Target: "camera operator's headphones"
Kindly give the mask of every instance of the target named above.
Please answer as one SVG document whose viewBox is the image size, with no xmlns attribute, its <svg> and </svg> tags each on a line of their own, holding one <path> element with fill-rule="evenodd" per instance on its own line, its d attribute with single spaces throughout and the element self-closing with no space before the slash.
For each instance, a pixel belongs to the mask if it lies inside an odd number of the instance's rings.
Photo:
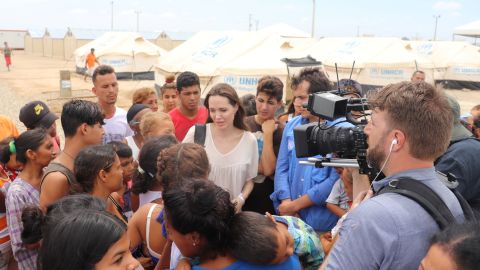
<svg viewBox="0 0 480 270">
<path fill-rule="evenodd" d="M 391 143 L 389 153 L 391 153 L 395 144 L 396 146 L 398 144 L 398 140 L 395 138 L 394 138 Z"/>
</svg>

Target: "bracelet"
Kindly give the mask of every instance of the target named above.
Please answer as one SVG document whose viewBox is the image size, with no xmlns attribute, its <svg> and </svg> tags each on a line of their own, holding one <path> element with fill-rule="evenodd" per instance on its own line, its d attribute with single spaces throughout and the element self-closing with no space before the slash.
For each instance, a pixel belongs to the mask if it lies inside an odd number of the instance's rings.
<svg viewBox="0 0 480 270">
<path fill-rule="evenodd" d="M 242 204 L 246 203 L 245 202 L 245 198 L 244 198 L 242 193 L 240 193 L 237 198 L 241 201 Z"/>
</svg>

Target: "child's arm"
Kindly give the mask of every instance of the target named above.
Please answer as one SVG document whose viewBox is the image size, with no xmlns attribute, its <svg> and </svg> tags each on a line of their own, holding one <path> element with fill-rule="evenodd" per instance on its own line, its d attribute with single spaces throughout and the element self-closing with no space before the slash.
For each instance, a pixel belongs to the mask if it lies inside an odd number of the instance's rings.
<svg viewBox="0 0 480 270">
<path fill-rule="evenodd" d="M 182 258 L 178 263 L 175 269 L 176 270 L 191 270 L 190 260 L 186 258 Z"/>
<path fill-rule="evenodd" d="M 330 203 L 327 202 L 326 204 L 327 210 L 328 208 L 331 212 L 339 217 L 342 217 L 346 212 L 345 210 L 341 208 L 337 205 Z"/>
<path fill-rule="evenodd" d="M 158 270 L 169 269 L 170 265 L 171 251 L 172 244 L 173 242 L 169 239 L 167 239 L 167 243 L 166 241 L 162 254 L 162 255 L 160 259 L 155 268 L 155 270 Z"/>
</svg>

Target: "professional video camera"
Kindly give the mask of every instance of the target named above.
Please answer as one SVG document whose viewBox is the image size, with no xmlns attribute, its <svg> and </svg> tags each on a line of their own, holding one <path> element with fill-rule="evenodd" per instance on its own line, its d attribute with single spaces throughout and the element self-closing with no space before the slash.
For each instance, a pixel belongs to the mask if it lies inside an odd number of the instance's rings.
<svg viewBox="0 0 480 270">
<path fill-rule="evenodd" d="M 314 165 L 317 167 L 329 166 L 340 167 L 355 167 L 359 168 L 360 173 L 372 175 L 372 170 L 368 166 L 366 158 L 366 152 L 368 147 L 366 136 L 363 131 L 364 127 L 367 123 L 366 112 L 369 108 L 366 98 L 346 98 L 349 92 L 340 89 L 336 90 L 311 94 L 306 107 L 312 114 L 326 120 L 335 120 L 342 117 L 346 117 L 345 121 L 338 122 L 332 126 L 328 126 L 323 123 L 312 123 L 299 126 L 294 129 L 294 135 L 297 157 L 312 157 L 319 154 L 323 156 L 333 152 L 336 158 L 320 158 L 322 159 L 311 158 L 307 161 L 301 161 L 302 164 Z M 342 122 L 348 122 L 354 125 L 349 127 L 344 127 L 334 126 Z"/>
</svg>

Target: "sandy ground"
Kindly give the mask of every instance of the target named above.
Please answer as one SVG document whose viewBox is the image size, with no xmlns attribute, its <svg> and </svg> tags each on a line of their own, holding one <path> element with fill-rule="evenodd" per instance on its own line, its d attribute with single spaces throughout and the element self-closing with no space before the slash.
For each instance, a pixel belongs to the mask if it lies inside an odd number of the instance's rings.
<svg viewBox="0 0 480 270">
<path fill-rule="evenodd" d="M 46 101 L 50 106 L 50 102 L 55 103 L 59 97 L 60 89 L 60 70 L 67 70 L 71 71 L 71 83 L 74 96 L 90 97 L 94 100 L 93 94 L 91 93 L 92 83 L 89 77 L 85 83 L 83 75 L 75 74 L 74 61 L 66 61 L 53 58 L 30 55 L 28 55 L 21 51 L 15 51 L 12 57 L 13 66 L 8 73 L 2 56 L 0 60 L 0 81 L 6 83 L 10 89 L 17 94 L 19 98 L 29 100 L 40 99 Z M 120 81 L 119 86 L 120 90 L 117 105 L 123 108 L 128 108 L 131 104 L 131 97 L 134 90 L 140 87 L 153 87 L 154 81 Z M 60 111 L 55 106 L 51 110 Z M 66 102 L 63 99 L 59 102 Z"/>
<path fill-rule="evenodd" d="M 2 94 L 0 101 L 0 113 L 8 115 L 13 119 L 18 118 L 18 113 L 21 106 L 27 102 L 32 100 L 39 99 L 47 102 L 53 111 L 59 113 L 62 105 L 67 99 L 63 99 L 59 98 L 60 88 L 60 70 L 71 70 L 71 75 L 72 91 L 74 96 L 80 96 L 87 99 L 96 100 L 91 92 L 92 84 L 90 78 L 85 82 L 82 75 L 74 73 L 74 62 L 61 60 L 47 57 L 28 55 L 21 51 L 15 51 L 12 57 L 13 65 L 9 73 L 6 68 L 3 57 L 0 58 L 0 90 Z M 140 87 L 153 87 L 155 81 L 119 81 L 120 90 L 117 105 L 127 110 L 131 103 L 131 97 L 134 90 Z M 460 90 L 447 90 L 447 92 L 457 98 L 461 106 L 462 113 L 467 112 L 475 105 L 480 104 L 480 91 Z"/>
</svg>

